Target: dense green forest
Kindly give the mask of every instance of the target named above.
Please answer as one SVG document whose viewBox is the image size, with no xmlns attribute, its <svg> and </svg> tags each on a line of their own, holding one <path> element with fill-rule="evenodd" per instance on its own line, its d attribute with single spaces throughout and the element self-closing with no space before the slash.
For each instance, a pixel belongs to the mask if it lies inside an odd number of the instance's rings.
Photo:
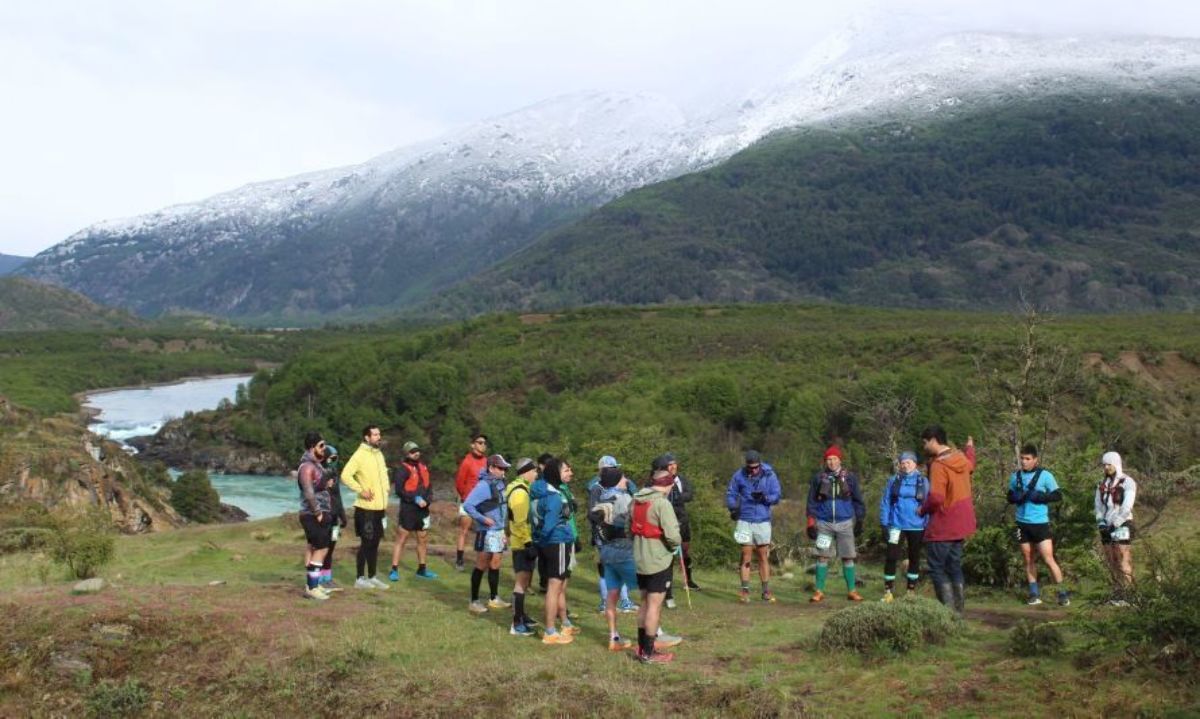
<svg viewBox="0 0 1200 719">
<path fill-rule="evenodd" d="M 837 129 L 804 129 L 777 133 L 713 169 L 634 191 L 570 226 L 556 231 L 432 304 L 433 311 L 463 316 L 499 308 L 550 309 L 595 304 L 804 300 L 822 299 L 868 305 L 957 308 L 1010 308 L 1019 296 L 1055 309 L 1111 312 L 1160 308 L 1195 309 L 1200 293 L 1200 113 L 1200 97 L 1129 95 L 1087 99 L 1060 97 L 971 111 L 939 113 L 936 119 Z"/>
<path fill-rule="evenodd" d="M 584 310 L 560 315 L 490 316 L 430 331 L 364 333 L 352 341 L 301 354 L 274 371 L 261 371 L 231 410 L 193 416 L 188 431 L 195 438 L 235 436 L 242 442 L 298 458 L 303 432 L 315 428 L 340 445 L 353 448 L 363 424 L 382 424 L 393 456 L 402 442 L 413 438 L 427 448 L 441 498 L 450 499 L 448 477 L 465 451 L 471 431 L 485 430 L 497 450 L 515 457 L 548 451 L 566 456 L 588 477 L 600 454 L 615 454 L 638 479 L 656 454 L 673 450 L 703 489 L 701 519 L 712 542 L 728 542 L 719 497 L 744 448 L 757 446 L 781 474 L 787 496 L 798 499 L 827 442 L 841 441 L 872 492 L 881 487 L 896 448 L 915 447 L 922 426 L 936 421 L 946 425 L 957 443 L 976 436 L 982 457 L 977 481 L 984 515 L 998 518 L 1004 509 L 1000 486 L 1013 462 L 1013 441 L 1036 441 L 1075 493 L 1075 516 L 1091 531 L 1088 505 L 1099 452 L 1116 447 L 1141 471 L 1177 473 L 1200 457 L 1195 414 L 1200 383 L 1200 338 L 1189 315 L 1060 318 L 1046 323 L 999 315 L 811 306 L 743 305 L 730 307 Z M 1034 356 L 1032 376 L 1021 380 L 1027 349 Z"/>
</svg>

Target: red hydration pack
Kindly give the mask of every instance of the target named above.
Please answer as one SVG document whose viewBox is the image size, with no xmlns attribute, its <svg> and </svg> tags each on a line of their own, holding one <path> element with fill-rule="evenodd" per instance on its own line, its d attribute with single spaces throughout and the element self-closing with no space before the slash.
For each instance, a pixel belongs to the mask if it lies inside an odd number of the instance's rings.
<svg viewBox="0 0 1200 719">
<path fill-rule="evenodd" d="M 652 502 L 634 502 L 632 514 L 631 528 L 631 532 L 634 536 L 641 537 L 648 539 L 661 539 L 664 535 L 662 528 L 649 522 L 648 515 Z"/>
</svg>

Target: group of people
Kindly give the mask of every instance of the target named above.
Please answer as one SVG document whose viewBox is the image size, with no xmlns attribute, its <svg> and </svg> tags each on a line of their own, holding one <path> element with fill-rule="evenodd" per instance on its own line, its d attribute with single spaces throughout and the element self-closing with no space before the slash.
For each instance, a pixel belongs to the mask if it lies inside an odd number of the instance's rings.
<svg viewBox="0 0 1200 719">
<path fill-rule="evenodd" d="M 469 612 L 512 609 L 511 635 L 532 638 L 541 624 L 544 644 L 569 644 L 579 631 L 568 610 L 566 590 L 581 548 L 573 468 L 566 460 L 549 454 L 510 462 L 490 450 L 487 435 L 476 434 L 456 473 L 459 525 L 454 566 L 464 572 L 467 540 L 472 539 L 476 558 L 470 576 Z M 640 662 L 670 662 L 674 656 L 664 651 L 682 640 L 661 630 L 661 609 L 674 607 L 674 569 L 677 560 L 688 591 L 701 589 L 693 578 L 687 505 L 695 493 L 673 454 L 655 458 L 640 490 L 614 456 L 604 455 L 586 489 L 585 515 L 598 556 L 600 611 L 607 616 L 611 651 L 633 650 Z M 347 522 L 338 483 L 355 493 L 354 529 L 361 542 L 356 557 L 356 589 L 387 589 L 389 585 L 376 577 L 378 549 L 386 530 L 389 488 L 400 500 L 389 580 L 398 582 L 400 561 L 409 538 L 416 534 L 417 578 L 436 579 L 426 562 L 433 486 L 418 443 L 406 442 L 402 462 L 390 471 L 380 447 L 380 428 L 364 427 L 361 444 L 339 472 L 337 450 L 316 433 L 308 433 L 297 476 L 301 497 L 300 520 L 306 536 L 306 596 L 323 601 L 340 588 L 332 581 L 332 551 Z M 887 542 L 882 602 L 894 602 L 898 566 L 905 557 L 907 595 L 915 592 L 923 552 L 937 599 L 961 615 L 964 610 L 963 543 L 977 529 L 970 482 L 975 465 L 974 443 L 970 436 L 961 450 L 949 445 L 944 428 L 934 425 L 923 430 L 924 472 L 916 452 L 902 451 L 879 499 L 879 518 Z M 806 504 L 807 530 L 816 557 L 814 603 L 824 602 L 830 560 L 840 558 L 849 601 L 859 602 L 855 563 L 866 511 L 859 476 L 845 467 L 842 449 L 833 444 L 823 454 L 823 466 L 809 481 Z M 740 550 L 740 602 L 749 602 L 751 570 L 757 560 L 762 601 L 776 602 L 770 586 L 773 508 L 783 496 L 779 477 L 758 451 L 750 450 L 728 483 L 726 501 Z M 1007 498 L 1016 508 L 1016 538 L 1024 557 L 1031 605 L 1042 603 L 1037 568 L 1038 559 L 1049 569 L 1059 605 L 1069 605 L 1070 597 L 1056 561 L 1048 507 L 1063 498 L 1054 474 L 1040 465 L 1037 446 L 1022 447 L 1019 467 L 1010 477 Z M 1105 472 L 1095 491 L 1095 513 L 1105 557 L 1118 592 L 1132 581 L 1131 543 L 1137 483 L 1123 471 L 1120 454 L 1108 451 L 1101 460 Z M 528 615 L 525 603 L 536 573 L 545 598 L 543 622 Z M 511 551 L 514 580 L 511 603 L 500 597 L 500 571 L 505 553 Z M 637 613 L 637 646 L 618 632 L 618 613 Z M 628 597 L 632 588 L 640 590 L 640 605 Z M 489 598 L 480 598 L 485 575 Z"/>
</svg>

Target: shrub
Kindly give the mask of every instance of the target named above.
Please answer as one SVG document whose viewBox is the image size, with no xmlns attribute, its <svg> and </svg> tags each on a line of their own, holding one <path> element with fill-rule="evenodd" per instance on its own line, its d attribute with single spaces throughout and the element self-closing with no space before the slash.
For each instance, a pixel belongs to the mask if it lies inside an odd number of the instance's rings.
<svg viewBox="0 0 1200 719">
<path fill-rule="evenodd" d="M 1009 635 L 1009 652 L 1014 655 L 1023 657 L 1034 656 L 1052 656 L 1060 652 L 1064 645 L 1064 639 L 1057 623 L 1049 622 L 1034 622 L 1022 619 L 1011 631 Z"/>
<path fill-rule="evenodd" d="M 145 709 L 149 699 L 148 691 L 134 678 L 121 683 L 106 681 L 97 684 L 89 695 L 87 702 L 89 715 L 95 717 L 124 717 L 138 714 Z"/>
<path fill-rule="evenodd" d="M 955 635 L 960 631 L 961 623 L 950 610 L 939 603 L 925 598 L 915 598 L 891 603 L 864 603 L 838 611 L 829 618 L 822 629 L 818 642 L 820 648 L 828 650 L 850 650 L 863 653 L 879 650 L 888 650 L 904 653 L 924 643 L 941 643 L 947 638 Z"/>
<path fill-rule="evenodd" d="M 964 574 L 968 584 L 1005 588 L 1022 577 L 1022 562 L 1019 551 L 1014 541 L 1014 536 L 1008 525 L 984 527 L 965 543 L 962 564 Z"/>
<path fill-rule="evenodd" d="M 185 473 L 176 480 L 171 491 L 171 502 L 180 515 L 192 521 L 200 523 L 210 523 L 218 521 L 220 516 L 220 502 L 219 495 L 213 487 L 206 472 L 202 470 L 193 470 Z"/>
<path fill-rule="evenodd" d="M 66 565 L 73 577 L 80 579 L 92 578 L 98 569 L 112 559 L 115 548 L 114 531 L 111 518 L 104 509 L 94 508 L 86 512 L 65 514 L 56 518 L 56 524 L 50 546 L 50 553 L 54 561 Z"/>
</svg>

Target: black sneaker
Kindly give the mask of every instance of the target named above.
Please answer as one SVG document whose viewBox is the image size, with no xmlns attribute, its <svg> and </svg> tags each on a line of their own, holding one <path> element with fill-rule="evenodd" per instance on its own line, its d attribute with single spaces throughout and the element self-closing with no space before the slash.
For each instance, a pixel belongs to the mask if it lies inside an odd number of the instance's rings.
<svg viewBox="0 0 1200 719">
<path fill-rule="evenodd" d="M 693 581 L 689 580 L 687 584 L 688 589 L 695 591 L 700 591 L 701 587 Z"/>
</svg>

